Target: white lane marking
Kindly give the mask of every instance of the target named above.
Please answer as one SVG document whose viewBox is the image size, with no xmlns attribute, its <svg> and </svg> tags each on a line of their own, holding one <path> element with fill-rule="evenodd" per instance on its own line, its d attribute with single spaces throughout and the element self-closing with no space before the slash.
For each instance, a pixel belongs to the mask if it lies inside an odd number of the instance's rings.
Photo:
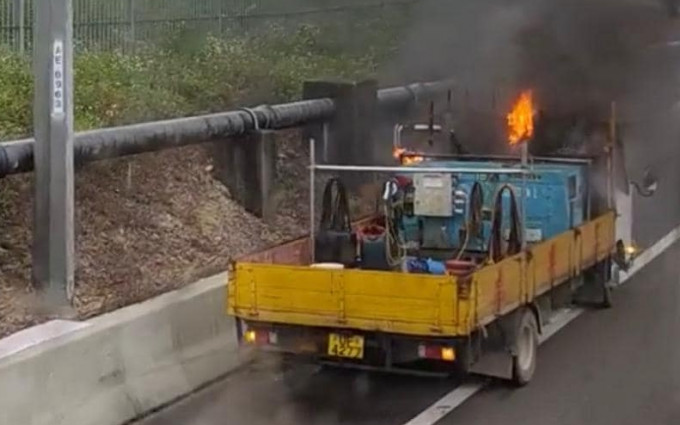
<svg viewBox="0 0 680 425">
<path fill-rule="evenodd" d="M 433 425 L 439 421 L 486 386 L 486 382 L 479 380 L 472 379 L 457 387 L 423 411 L 404 425 Z M 666 250 L 680 238 L 680 226 L 678 226 L 642 253 L 635 261 L 633 265 L 627 273 L 621 273 L 620 285 L 622 285 L 635 274 Z M 550 323 L 545 326 L 540 340 L 541 344 L 553 336 L 559 331 L 582 314 L 584 310 L 580 308 L 573 308 L 563 310 L 552 317 Z"/>
<path fill-rule="evenodd" d="M 543 327 L 543 331 L 540 336 L 539 341 L 542 344 L 563 328 L 569 323 L 574 320 L 582 314 L 584 310 L 580 308 L 568 308 L 563 310 L 550 318 L 550 322 Z"/>
<path fill-rule="evenodd" d="M 625 273 L 621 272 L 621 278 L 620 282 L 623 283 L 632 277 L 636 273 L 652 261 L 672 245 L 676 241 L 680 238 L 680 226 L 678 226 L 647 249 L 643 251 L 638 258 L 636 258 L 631 268 Z"/>
<path fill-rule="evenodd" d="M 462 384 L 452 391 L 405 424 L 406 425 L 429 425 L 434 424 L 440 420 L 484 387 L 485 383 L 482 381 L 471 381 Z"/>
</svg>

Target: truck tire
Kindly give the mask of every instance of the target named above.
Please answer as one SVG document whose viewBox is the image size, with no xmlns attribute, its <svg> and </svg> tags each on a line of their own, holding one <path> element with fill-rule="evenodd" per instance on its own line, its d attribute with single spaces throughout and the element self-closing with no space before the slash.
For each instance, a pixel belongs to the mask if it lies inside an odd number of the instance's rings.
<svg viewBox="0 0 680 425">
<path fill-rule="evenodd" d="M 518 323 L 518 327 L 515 334 L 515 354 L 513 357 L 513 376 L 512 381 L 517 386 L 523 386 L 529 383 L 533 376 L 536 368 L 538 347 L 539 343 L 538 334 L 538 328 L 535 316 L 530 309 L 524 309 L 521 317 Z"/>
</svg>

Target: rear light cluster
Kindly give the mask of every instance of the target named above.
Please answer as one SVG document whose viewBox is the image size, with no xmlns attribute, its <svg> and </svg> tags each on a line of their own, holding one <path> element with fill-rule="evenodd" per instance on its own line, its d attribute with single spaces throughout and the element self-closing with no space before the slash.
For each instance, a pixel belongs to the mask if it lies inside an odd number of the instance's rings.
<svg viewBox="0 0 680 425">
<path fill-rule="evenodd" d="M 278 344 L 278 337 L 276 333 L 271 331 L 249 329 L 244 334 L 243 339 L 247 344 L 257 345 Z"/>
<path fill-rule="evenodd" d="M 438 345 L 429 345 L 421 344 L 418 348 L 418 356 L 421 358 L 439 360 L 448 361 L 452 362 L 456 359 L 455 351 L 453 347 Z"/>
</svg>

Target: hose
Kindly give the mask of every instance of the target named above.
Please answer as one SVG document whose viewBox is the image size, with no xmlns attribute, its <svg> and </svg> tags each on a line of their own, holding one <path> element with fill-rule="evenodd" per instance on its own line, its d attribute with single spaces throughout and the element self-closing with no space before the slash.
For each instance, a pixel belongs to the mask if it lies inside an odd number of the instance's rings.
<svg viewBox="0 0 680 425">
<path fill-rule="evenodd" d="M 518 210 L 517 199 L 514 190 L 510 185 L 506 184 L 498 189 L 495 196 L 492 224 L 489 246 L 489 257 L 494 263 L 499 261 L 507 255 L 515 255 L 521 251 L 520 226 L 521 228 L 519 209 Z M 510 195 L 510 204 L 511 223 L 510 232 L 507 250 L 505 254 L 501 252 L 503 215 L 502 206 L 503 194 L 506 190 Z"/>
<path fill-rule="evenodd" d="M 466 232 L 464 241 L 458 253 L 455 258 L 456 260 L 460 260 L 465 252 L 469 243 L 470 235 L 473 234 L 478 238 L 481 228 L 483 200 L 483 195 L 481 183 L 475 182 L 470 193 L 469 212 L 469 217 L 466 222 L 465 231 Z"/>
<path fill-rule="evenodd" d="M 341 181 L 337 178 L 330 178 L 327 183 L 324 190 L 322 204 L 322 210 L 319 228 L 322 230 L 329 230 L 341 232 L 351 232 L 351 222 L 346 190 Z M 333 186 L 337 187 L 335 197 L 333 197 Z"/>
</svg>

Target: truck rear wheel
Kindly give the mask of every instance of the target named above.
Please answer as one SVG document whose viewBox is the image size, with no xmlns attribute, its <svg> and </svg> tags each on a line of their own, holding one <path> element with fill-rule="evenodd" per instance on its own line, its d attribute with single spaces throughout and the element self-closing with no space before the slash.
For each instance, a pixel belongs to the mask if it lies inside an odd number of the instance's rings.
<svg viewBox="0 0 680 425">
<path fill-rule="evenodd" d="M 526 309 L 522 312 L 522 316 L 518 323 L 518 328 L 515 334 L 515 354 L 513 357 L 513 383 L 518 386 L 523 386 L 529 383 L 532 378 L 536 368 L 538 347 L 539 343 L 538 338 L 538 328 L 535 316 L 530 309 Z"/>
</svg>

